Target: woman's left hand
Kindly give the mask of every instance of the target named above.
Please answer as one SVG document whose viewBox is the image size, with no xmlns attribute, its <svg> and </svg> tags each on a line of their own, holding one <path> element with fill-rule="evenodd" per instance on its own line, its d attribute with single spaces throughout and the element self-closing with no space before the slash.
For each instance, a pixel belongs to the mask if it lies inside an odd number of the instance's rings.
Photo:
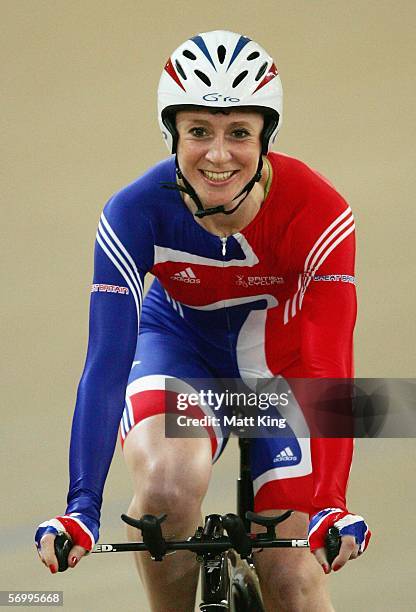
<svg viewBox="0 0 416 612">
<path fill-rule="evenodd" d="M 330 573 L 331 569 L 337 571 L 345 565 L 348 560 L 355 559 L 364 552 L 368 545 L 371 535 L 371 533 L 363 517 L 338 508 L 327 508 L 312 516 L 309 527 L 308 539 L 311 551 L 314 555 L 326 574 Z M 326 539 L 328 532 L 331 527 L 337 527 L 341 540 L 341 545 L 339 553 L 330 565 L 327 558 L 326 547 Z"/>
</svg>

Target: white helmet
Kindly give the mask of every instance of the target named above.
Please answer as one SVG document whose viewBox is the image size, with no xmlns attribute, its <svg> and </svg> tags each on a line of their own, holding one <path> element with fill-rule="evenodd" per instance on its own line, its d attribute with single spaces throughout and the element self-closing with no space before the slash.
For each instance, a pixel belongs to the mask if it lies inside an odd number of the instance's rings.
<svg viewBox="0 0 416 612">
<path fill-rule="evenodd" d="M 260 45 L 248 38 L 232 32 L 218 30 L 200 34 L 188 40 L 176 49 L 166 63 L 159 83 L 158 94 L 158 117 L 161 130 L 170 152 L 176 153 L 177 141 L 178 137 L 175 124 L 175 112 L 185 106 L 194 106 L 224 109 L 239 107 L 250 107 L 264 113 L 265 120 L 262 136 L 262 153 L 266 154 L 272 146 L 282 122 L 282 85 L 276 66 L 272 59 Z"/>
</svg>

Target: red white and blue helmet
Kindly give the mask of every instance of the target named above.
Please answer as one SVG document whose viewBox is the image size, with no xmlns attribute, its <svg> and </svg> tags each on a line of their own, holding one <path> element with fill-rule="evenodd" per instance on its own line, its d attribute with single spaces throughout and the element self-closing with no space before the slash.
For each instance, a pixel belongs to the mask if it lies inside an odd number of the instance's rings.
<svg viewBox="0 0 416 612">
<path fill-rule="evenodd" d="M 274 61 L 261 46 L 247 37 L 228 31 L 217 30 L 200 34 L 189 39 L 174 51 L 164 67 L 158 89 L 158 117 L 161 130 L 170 152 L 176 153 L 178 135 L 175 124 L 175 112 L 187 106 L 207 107 L 218 109 L 228 109 L 242 107 L 249 107 L 264 113 L 265 123 L 262 135 L 262 153 L 266 155 L 274 142 L 282 122 L 283 95 L 281 81 Z"/>
</svg>

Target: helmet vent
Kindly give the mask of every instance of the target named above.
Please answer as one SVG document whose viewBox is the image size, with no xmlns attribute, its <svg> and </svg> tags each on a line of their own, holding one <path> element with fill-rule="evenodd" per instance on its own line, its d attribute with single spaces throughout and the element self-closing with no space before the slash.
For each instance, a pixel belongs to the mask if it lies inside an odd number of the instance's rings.
<svg viewBox="0 0 416 612">
<path fill-rule="evenodd" d="M 183 51 L 183 56 L 191 60 L 195 60 L 197 59 L 195 55 L 190 51 L 186 49 L 186 50 Z"/>
<path fill-rule="evenodd" d="M 257 81 L 265 74 L 268 63 L 266 61 L 260 68 L 255 78 L 255 81 Z"/>
<path fill-rule="evenodd" d="M 247 60 L 251 61 L 259 57 L 260 55 L 261 54 L 257 51 L 253 51 L 247 58 Z"/>
<path fill-rule="evenodd" d="M 224 60 L 225 60 L 226 50 L 224 46 L 222 45 L 221 45 L 217 48 L 217 52 L 218 58 L 220 63 L 223 64 Z"/>
<path fill-rule="evenodd" d="M 187 80 L 187 77 L 181 65 L 178 60 L 175 60 L 175 65 L 181 77 L 185 80 Z"/>
<path fill-rule="evenodd" d="M 245 70 L 236 77 L 233 82 L 232 85 L 233 88 L 237 87 L 244 79 L 247 76 L 248 72 L 249 71 Z"/>
<path fill-rule="evenodd" d="M 193 70 L 197 77 L 198 76 L 200 80 L 208 86 L 211 86 L 211 82 L 207 75 L 202 72 L 198 70 Z"/>
</svg>

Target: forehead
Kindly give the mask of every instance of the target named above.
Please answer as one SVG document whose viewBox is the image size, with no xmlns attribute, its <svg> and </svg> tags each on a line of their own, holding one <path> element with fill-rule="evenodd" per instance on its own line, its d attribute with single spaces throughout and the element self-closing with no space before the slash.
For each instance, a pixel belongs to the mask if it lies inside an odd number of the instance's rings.
<svg viewBox="0 0 416 612">
<path fill-rule="evenodd" d="M 241 109 L 223 112 L 218 112 L 216 108 L 211 111 L 208 109 L 189 109 L 178 111 L 176 115 L 176 124 L 200 122 L 214 126 L 218 125 L 225 126 L 223 125 L 240 124 L 249 125 L 253 127 L 263 127 L 263 115 L 259 112 L 252 110 Z"/>
</svg>

